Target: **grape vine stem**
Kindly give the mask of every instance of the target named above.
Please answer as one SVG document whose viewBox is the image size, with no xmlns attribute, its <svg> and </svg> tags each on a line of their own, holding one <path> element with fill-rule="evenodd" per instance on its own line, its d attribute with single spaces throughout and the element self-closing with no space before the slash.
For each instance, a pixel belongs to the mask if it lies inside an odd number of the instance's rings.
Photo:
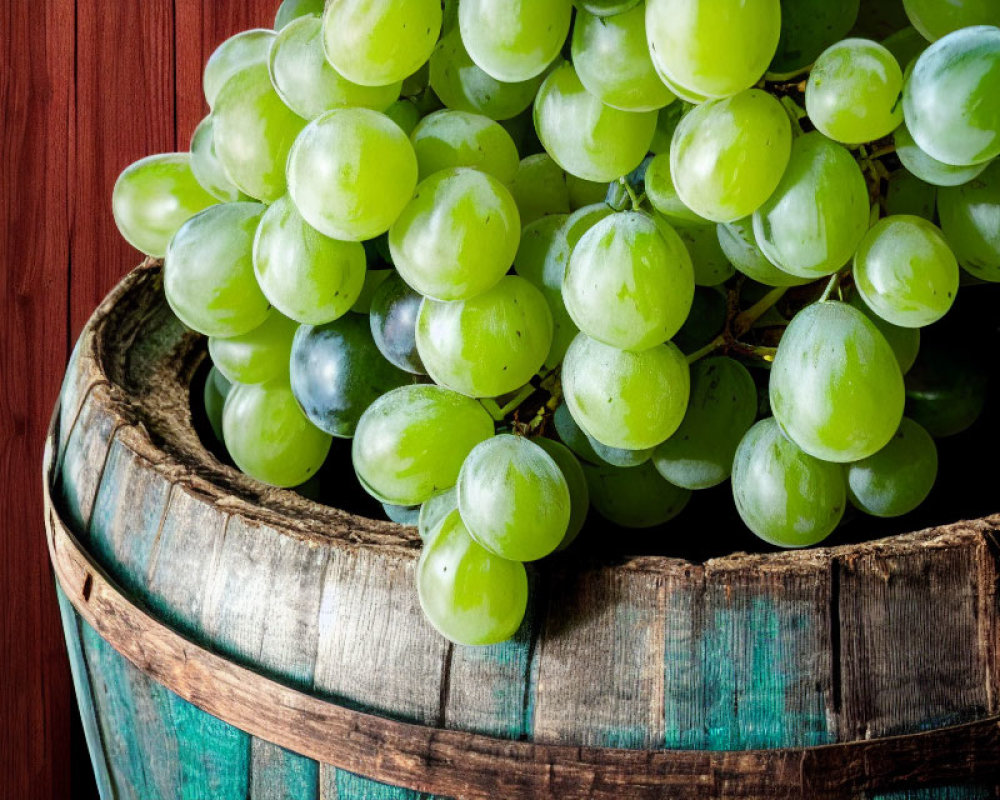
<svg viewBox="0 0 1000 800">
<path fill-rule="evenodd" d="M 841 279 L 841 273 L 837 272 L 831 276 L 823 292 L 818 301 L 819 302 L 828 302 L 832 294 L 839 284 Z"/>
</svg>

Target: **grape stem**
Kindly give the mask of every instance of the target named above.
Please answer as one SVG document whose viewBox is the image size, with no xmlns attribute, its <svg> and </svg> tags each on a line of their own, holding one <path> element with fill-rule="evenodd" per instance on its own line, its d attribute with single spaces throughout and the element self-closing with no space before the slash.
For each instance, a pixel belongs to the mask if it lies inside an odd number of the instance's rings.
<svg viewBox="0 0 1000 800">
<path fill-rule="evenodd" d="M 634 189 L 626 178 L 622 176 L 619 181 L 626 191 L 630 199 L 634 211 L 638 211 L 641 206 L 641 200 L 637 195 Z"/>
<path fill-rule="evenodd" d="M 776 287 L 763 296 L 759 301 L 738 315 L 733 322 L 733 331 L 736 337 L 741 336 L 752 328 L 753 324 L 780 300 L 788 290 L 788 287 Z"/>
<path fill-rule="evenodd" d="M 832 294 L 839 285 L 842 276 L 840 272 L 836 272 L 831 277 L 818 301 L 819 302 L 825 302 L 829 301 Z"/>
<path fill-rule="evenodd" d="M 738 341 L 738 338 L 751 329 L 756 321 L 779 302 L 788 290 L 788 287 L 776 287 L 770 291 L 751 307 L 735 316 L 724 332 L 703 347 L 687 356 L 687 362 L 691 364 L 718 350 L 723 350 L 756 357 L 772 362 L 777 348 L 752 345 Z"/>
</svg>

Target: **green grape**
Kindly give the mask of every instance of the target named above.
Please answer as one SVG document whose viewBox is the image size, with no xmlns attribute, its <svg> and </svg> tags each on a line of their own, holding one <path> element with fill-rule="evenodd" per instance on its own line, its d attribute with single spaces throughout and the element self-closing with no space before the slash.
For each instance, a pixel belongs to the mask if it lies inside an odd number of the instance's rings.
<svg viewBox="0 0 1000 800">
<path fill-rule="evenodd" d="M 431 497 L 421 505 L 417 525 L 421 537 L 426 543 L 439 528 L 442 521 L 453 511 L 457 510 L 458 504 L 457 489 L 453 487 Z"/>
<path fill-rule="evenodd" d="M 171 238 L 183 223 L 199 212 L 218 201 L 198 183 L 190 163 L 190 156 L 185 153 L 169 153 L 149 156 L 131 164 L 118 177 L 112 194 L 112 210 L 119 232 L 133 247 L 150 256 L 163 258 Z"/>
<path fill-rule="evenodd" d="M 336 107 L 357 106 L 383 111 L 396 101 L 400 93 L 401 85 L 399 81 L 383 86 L 361 86 L 343 77 L 326 59 L 323 48 L 322 22 L 317 16 L 304 16 L 288 25 L 278 35 L 271 49 L 269 59 L 270 76 L 276 91 L 288 107 L 301 117 L 311 120 Z"/>
<path fill-rule="evenodd" d="M 791 128 L 787 114 L 778 99 L 758 89 L 751 89 L 727 98 L 705 102 L 687 114 L 676 128 L 670 151 L 670 171 L 677 194 L 683 203 L 701 217 L 717 222 L 731 222 L 750 215 L 770 197 L 781 179 L 791 152 Z"/>
<path fill-rule="evenodd" d="M 887 215 L 902 214 L 916 215 L 933 222 L 936 214 L 937 196 L 937 188 L 918 178 L 906 169 L 898 169 L 890 174 L 884 207 Z"/>
<path fill-rule="evenodd" d="M 570 500 L 570 515 L 566 533 L 556 549 L 557 552 L 565 550 L 570 546 L 580 533 L 586 521 L 590 503 L 588 485 L 580 462 L 570 449 L 562 444 L 551 439 L 540 437 L 533 441 L 550 456 L 560 469 L 567 484 Z"/>
<path fill-rule="evenodd" d="M 791 160 L 774 194 L 753 215 L 755 241 L 769 261 L 783 271 L 800 277 L 815 279 L 831 274 L 848 262 L 868 228 L 870 212 L 868 190 L 859 166 L 847 150 L 815 131 L 793 140 Z"/>
<path fill-rule="evenodd" d="M 627 111 L 649 111 L 659 109 L 673 102 L 675 97 L 660 79 L 653 65 L 646 39 L 645 10 L 642 5 L 615 16 L 596 16 L 585 11 L 578 12 L 572 35 L 572 59 L 580 80 L 587 90 L 607 105 Z"/>
<path fill-rule="evenodd" d="M 854 258 L 854 276 L 857 288 L 868 306 L 887 321 L 901 327 L 919 328 L 939 320 L 951 308 L 958 290 L 959 270 L 956 259 L 938 228 L 920 217 L 899 215 L 884 218 L 873 226 L 862 241 Z"/>
<path fill-rule="evenodd" d="M 810 72 L 805 95 L 806 111 L 816 128 L 831 139 L 848 144 L 869 142 L 887 135 L 897 128 L 904 119 L 899 99 L 903 84 L 902 71 L 892 54 L 882 45 L 866 39 L 852 38 L 835 43 L 821 54 Z"/>
<path fill-rule="evenodd" d="M 943 438 L 961 433 L 973 425 L 982 413 L 986 402 L 990 376 L 986 366 L 974 356 L 950 344 L 932 340 L 921 348 L 920 354 L 906 378 L 906 415 L 922 426 L 935 438 Z"/>
<path fill-rule="evenodd" d="M 859 460 L 874 454 L 890 440 L 898 427 L 903 414 L 904 386 L 899 364 L 892 349 L 875 326 L 862 312 L 842 302 L 820 302 L 808 306 L 796 315 L 782 337 L 770 374 L 770 401 L 774 415 L 787 435 L 806 452 L 825 461 L 844 463 Z"/>
<path fill-rule="evenodd" d="M 227 39 L 217 47 L 206 63 L 203 76 L 203 88 L 205 97 L 210 109 L 214 109 L 219 94 L 226 83 L 237 74 L 245 69 L 256 66 L 267 66 L 270 49 L 276 37 L 274 30 L 254 29 L 239 33 Z"/>
<path fill-rule="evenodd" d="M 884 337 L 894 352 L 902 374 L 906 375 L 913 365 L 920 349 L 921 335 L 919 329 L 899 327 L 885 320 L 877 314 L 867 305 L 859 292 L 854 292 L 851 297 L 849 303 L 855 308 L 864 313 Z"/>
<path fill-rule="evenodd" d="M 903 68 L 905 75 L 910 65 L 928 46 L 928 42 L 913 26 L 907 26 L 885 38 L 882 43 L 896 59 L 897 63 Z"/>
<path fill-rule="evenodd" d="M 769 73 L 783 76 L 796 74 L 814 62 L 823 50 L 846 37 L 857 19 L 860 7 L 860 0 L 838 0 L 834 3 L 827 0 L 781 0 L 781 29 L 777 49 L 768 69 Z"/>
<path fill-rule="evenodd" d="M 296 19 L 309 15 L 318 17 L 322 15 L 324 8 L 325 0 L 283 0 L 277 12 L 274 25 L 274 30 L 279 31 Z"/>
<path fill-rule="evenodd" d="M 981 25 L 1000 26 L 1000 8 L 994 0 L 946 0 L 903 0 L 903 5 L 907 15 L 913 26 L 929 41 L 934 41 L 954 31 L 964 28 Z"/>
<path fill-rule="evenodd" d="M 383 283 L 390 277 L 397 274 L 394 269 L 368 269 L 365 275 L 363 289 L 350 310 L 357 313 L 368 315 L 371 310 L 372 302 L 376 293 Z"/>
<path fill-rule="evenodd" d="M 639 351 L 661 344 L 675 335 L 689 315 L 694 293 L 694 274 L 690 257 L 683 242 L 666 222 L 656 222 L 647 213 L 634 211 L 614 214 L 600 221 L 584 234 L 573 250 L 561 288 L 566 308 L 576 325 L 589 336 L 619 349 Z"/>
<path fill-rule="evenodd" d="M 975 178 L 983 172 L 990 162 L 969 166 L 954 166 L 937 160 L 921 150 L 904 124 L 897 129 L 894 136 L 894 142 L 897 156 L 904 167 L 915 176 L 926 182 L 935 186 L 956 186 L 967 182 Z"/>
<path fill-rule="evenodd" d="M 737 510 L 748 528 L 767 543 L 782 547 L 805 547 L 819 543 L 834 531 L 842 518 L 846 507 L 846 484 L 843 467 L 810 456 L 784 435 L 773 417 L 759 422 L 750 429 L 737 448 L 732 471 L 732 487 Z"/>
<path fill-rule="evenodd" d="M 219 93 L 213 114 L 216 151 L 227 175 L 238 188 L 249 196 L 268 203 L 278 199 L 286 190 L 285 169 L 290 147 L 307 123 L 285 105 L 273 87 L 266 64 L 258 64 L 240 71 L 228 81 Z"/>
<path fill-rule="evenodd" d="M 710 223 L 702 224 L 683 224 L 678 221 L 673 226 L 689 251 L 694 271 L 695 284 L 699 286 L 717 286 L 735 275 L 735 269 L 726 256 L 720 245 L 715 225 Z"/>
<path fill-rule="evenodd" d="M 607 106 L 584 88 L 572 65 L 563 64 L 548 75 L 539 90 L 534 109 L 534 119 L 539 138 L 545 149 L 564 170 L 583 179 L 598 182 L 610 182 L 634 170 L 642 161 L 648 151 L 656 127 L 657 115 L 655 111 L 643 112 L 624 111 Z"/>
<path fill-rule="evenodd" d="M 943 188 L 938 191 L 938 209 L 943 233 L 963 268 L 979 279 L 996 282 L 1000 280 L 1000 160 L 992 164 L 977 178 L 962 186 L 951 188 Z"/>
<path fill-rule="evenodd" d="M 609 447 L 592 438 L 588 437 L 594 452 L 599 459 L 598 463 L 605 463 L 613 466 L 626 468 L 638 466 L 649 461 L 652 457 L 654 449 L 650 448 L 639 450 L 627 450 Z"/>
<path fill-rule="evenodd" d="M 428 60 L 441 31 L 442 11 L 439 0 L 339 0 L 327 4 L 323 19 L 323 39 L 327 59 L 338 72 L 350 81 L 363 86 L 383 86 L 401 81 L 415 72 Z"/>
<path fill-rule="evenodd" d="M 639 450 L 658 446 L 677 430 L 686 412 L 690 390 L 690 376 L 687 362 L 675 345 L 668 343 L 637 353 L 619 350 L 599 342 L 581 333 L 571 345 L 564 360 L 562 378 L 565 401 L 578 425 L 588 434 L 607 446 L 629 450 Z"/>
<path fill-rule="evenodd" d="M 207 336 L 237 336 L 249 332 L 263 323 L 268 315 L 270 308 L 254 277 L 252 256 L 253 236 L 266 206 L 255 203 L 228 203 L 209 207 L 183 224 L 171 240 L 165 255 L 163 280 L 166 298 L 174 313 L 189 327 Z"/>
<path fill-rule="evenodd" d="M 213 364 L 231 382 L 250 385 L 263 383 L 278 379 L 287 381 L 293 338 L 298 327 L 297 323 L 273 310 L 261 325 L 247 333 L 232 337 L 209 337 L 208 348 Z"/>
<path fill-rule="evenodd" d="M 607 183 L 589 181 L 567 174 L 565 179 L 569 196 L 570 210 L 575 211 L 593 205 L 603 203 L 607 193 L 608 187 Z"/>
<path fill-rule="evenodd" d="M 567 261 L 571 252 L 584 234 L 599 222 L 615 212 L 610 206 L 602 202 L 578 209 L 568 216 L 563 224 L 563 233 L 568 246 Z M 526 228 L 521 237 L 528 235 Z M 562 279 L 560 277 L 559 286 L 561 292 Z"/>
<path fill-rule="evenodd" d="M 898 431 L 886 447 L 868 458 L 850 465 L 847 470 L 848 493 L 852 504 L 866 513 L 879 517 L 896 517 L 913 511 L 927 498 L 936 480 L 938 468 L 937 448 L 930 434 L 916 422 L 904 417 Z"/>
<path fill-rule="evenodd" d="M 687 87 L 678 83 L 662 70 L 654 57 L 654 66 L 660 79 L 675 96 L 685 103 L 692 105 L 698 105 L 712 98 L 706 95 L 693 91 Z"/>
<path fill-rule="evenodd" d="M 330 237 L 350 241 L 370 239 L 388 230 L 412 197 L 417 183 L 418 167 L 414 150 L 406 134 L 385 115 L 368 109 L 351 108 L 330 111 L 309 124 L 294 143 L 288 159 L 288 188 L 296 208 L 310 225 Z"/>
<path fill-rule="evenodd" d="M 212 430 L 219 442 L 223 442 L 223 412 L 226 399 L 233 385 L 218 369 L 213 366 L 208 374 L 203 392 L 203 405 Z"/>
<path fill-rule="evenodd" d="M 370 327 L 375 344 L 386 360 L 403 370 L 412 374 L 422 375 L 426 373 L 416 349 L 416 322 L 422 296 L 412 290 L 396 273 L 383 282 L 373 297 L 370 314 Z"/>
<path fill-rule="evenodd" d="M 916 143 L 925 153 L 944 163 L 959 166 L 978 164 L 1000 155 L 1000 94 L 995 90 L 1000 81 L 1000 28 L 980 26 L 956 31 L 935 42 L 918 57 L 904 89 L 903 106 L 907 126 Z"/>
<path fill-rule="evenodd" d="M 508 187 L 520 212 L 521 225 L 526 226 L 543 216 L 553 214 L 567 214 L 570 210 L 567 176 L 556 162 L 546 153 L 539 153 L 525 158 L 521 161 L 514 179 Z"/>
<path fill-rule="evenodd" d="M 416 570 L 416 583 L 421 606 L 427 619 L 440 634 L 458 644 L 468 646 L 492 645 L 507 640 L 515 634 L 523 621 L 528 604 L 528 581 L 524 565 L 490 553 L 472 539 L 456 510 L 440 522 L 440 528 L 424 546 Z"/>
<path fill-rule="evenodd" d="M 524 228 L 514 264 L 516 273 L 539 289 L 544 297 L 551 313 L 553 322 L 553 332 L 552 343 L 544 365 L 552 369 L 559 365 L 578 330 L 566 309 L 562 294 L 562 284 L 569 258 L 570 250 L 565 231 L 566 215 L 549 215 L 538 219 Z"/>
<path fill-rule="evenodd" d="M 723 331 L 727 314 L 727 300 L 725 294 L 714 287 L 696 287 L 691 312 L 685 324 L 672 340 L 683 353 L 693 353 L 710 342 Z"/>
<path fill-rule="evenodd" d="M 482 115 L 447 109 L 432 113 L 421 121 L 412 132 L 411 138 L 418 161 L 420 181 L 441 170 L 458 167 L 471 167 L 494 176 L 503 184 L 510 184 L 514 179 L 519 169 L 519 156 L 513 140 L 508 132 L 496 122 Z"/>
<path fill-rule="evenodd" d="M 656 155 L 664 153 L 669 154 L 670 145 L 674 131 L 688 109 L 685 102 L 673 103 L 666 107 L 659 110 L 657 117 L 657 124 L 653 140 L 650 146 L 650 152 Z M 647 179 L 648 177 L 648 165 L 647 167 Z"/>
<path fill-rule="evenodd" d="M 386 503 L 382 503 L 383 510 L 389 520 L 400 525 L 411 526 L 415 526 L 418 522 L 420 506 L 400 506 Z"/>
<path fill-rule="evenodd" d="M 594 447 L 596 441 L 583 431 L 573 418 L 568 406 L 563 401 L 556 409 L 553 415 L 553 425 L 562 443 L 584 462 L 594 465 L 602 465 L 606 463 L 597 453 Z"/>
<path fill-rule="evenodd" d="M 408 99 L 400 99 L 395 102 L 384 111 L 385 115 L 391 119 L 409 136 L 420 122 L 421 114 L 414 102 Z"/>
<path fill-rule="evenodd" d="M 646 23 L 649 46 L 654 64 L 676 83 L 693 92 L 711 97 L 728 97 L 750 87 L 761 78 L 775 54 L 779 39 L 781 23 L 781 8 L 778 0 L 759 0 L 749 3 L 739 0 L 646 0 Z"/>
<path fill-rule="evenodd" d="M 674 486 L 665 480 L 649 462 L 638 467 L 622 468 L 607 465 L 599 466 L 583 465 L 592 505 L 604 517 L 613 523 L 628 528 L 650 528 L 666 523 L 680 514 L 690 500 L 691 491 Z"/>
<path fill-rule="evenodd" d="M 452 109 L 482 114 L 496 120 L 506 120 L 514 117 L 530 107 L 543 78 L 543 74 L 523 82 L 508 83 L 497 80 L 479 68 L 467 53 L 458 30 L 454 30 L 443 37 L 437 45 L 430 59 L 430 86 L 445 105 Z"/>
<path fill-rule="evenodd" d="M 509 560 L 525 562 L 541 559 L 555 550 L 567 534 L 570 517 L 570 496 L 567 482 L 559 466 L 545 450 L 525 437 L 502 434 L 482 442 L 473 449 L 462 465 L 457 484 L 459 512 L 471 536 L 489 552 Z"/>
<path fill-rule="evenodd" d="M 223 168 L 216 151 L 214 136 L 214 121 L 212 115 L 208 115 L 197 126 L 190 142 L 190 167 L 200 185 L 217 199 L 226 202 L 233 202 L 251 199 L 234 185 Z"/>
<path fill-rule="evenodd" d="M 558 55 L 569 32 L 572 11 L 571 0 L 459 0 L 459 28 L 464 45 L 473 61 L 485 72 L 500 81 L 514 83 L 528 80 L 541 74 Z"/>
<path fill-rule="evenodd" d="M 517 390 L 527 383 L 541 368 L 550 350 L 553 332 L 552 317 L 544 297 L 540 291 L 522 277 L 504 276 L 493 288 L 470 299 L 452 302 L 442 302 L 425 297 L 418 314 L 416 334 L 417 348 L 425 369 L 435 382 L 470 397 L 497 397 Z"/>
<path fill-rule="evenodd" d="M 713 357 L 696 362 L 691 369 L 691 396 L 686 415 L 678 430 L 654 451 L 653 463 L 658 472 L 673 485 L 692 490 L 706 489 L 724 482 L 730 475 L 737 447 L 756 419 L 758 403 L 756 386 L 751 375 L 742 364 L 729 357 Z"/>
<path fill-rule="evenodd" d="M 415 195 L 393 224 L 389 233 L 389 245 L 396 268 L 409 285 L 422 294 L 445 301 L 463 300 L 481 294 L 497 284 L 511 266 L 517 250 L 521 223 L 515 201 L 505 186 L 492 175 L 468 168 L 455 168 L 437 172 L 418 184 Z"/>
<path fill-rule="evenodd" d="M 331 446 L 332 438 L 318 429 L 302 413 L 286 381 L 279 380 L 252 386 L 235 385 L 228 395 L 223 415 L 224 440 L 229 454 L 241 471 L 258 480 L 278 487 L 293 487 L 302 484 L 315 474 L 325 461 Z"/>
<path fill-rule="evenodd" d="M 752 217 L 748 217 L 726 224 L 718 224 L 716 231 L 720 247 L 729 262 L 740 272 L 755 281 L 768 286 L 781 287 L 802 285 L 810 280 L 785 273 L 768 261 L 758 246 L 753 231 Z"/>
<path fill-rule="evenodd" d="M 657 212 L 670 220 L 683 224 L 704 224 L 706 220 L 686 205 L 678 194 L 671 171 L 671 159 L 668 151 L 655 156 L 648 165 L 644 179 L 645 192 L 650 203 Z"/>
<path fill-rule="evenodd" d="M 286 194 L 270 206 L 260 221 L 253 247 L 253 265 L 258 284 L 270 303 L 286 316 L 305 324 L 322 324 L 336 319 L 346 313 L 359 298 L 366 277 L 364 248 L 358 242 L 342 242 L 326 237 L 307 224 Z"/>
<path fill-rule="evenodd" d="M 455 485 L 462 463 L 475 445 L 495 435 L 493 420 L 478 402 L 443 387 L 425 384 L 414 384 L 400 387 L 382 395 L 364 411 L 357 426 L 352 445 L 352 458 L 355 470 L 363 487 L 378 500 L 399 505 L 416 505 L 424 502 L 436 493 Z"/>
<path fill-rule="evenodd" d="M 574 0 L 574 4 L 582 11 L 602 17 L 607 17 L 625 13 L 639 4 L 643 0 Z"/>
</svg>

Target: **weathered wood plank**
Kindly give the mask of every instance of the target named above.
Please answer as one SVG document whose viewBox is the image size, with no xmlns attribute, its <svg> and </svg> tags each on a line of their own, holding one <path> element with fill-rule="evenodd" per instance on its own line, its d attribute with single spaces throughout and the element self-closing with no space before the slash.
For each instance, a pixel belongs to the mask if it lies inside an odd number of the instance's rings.
<svg viewBox="0 0 1000 800">
<path fill-rule="evenodd" d="M 253 738 L 251 750 L 251 767 L 249 800 L 320 800 L 319 789 L 319 763 L 296 754 L 258 738 Z"/>
<path fill-rule="evenodd" d="M 702 673 L 702 637 L 704 610 L 704 570 L 693 566 L 686 569 L 673 570 L 664 577 L 664 747 L 685 750 L 706 748 L 708 736 L 706 716 L 705 684 Z"/>
</svg>

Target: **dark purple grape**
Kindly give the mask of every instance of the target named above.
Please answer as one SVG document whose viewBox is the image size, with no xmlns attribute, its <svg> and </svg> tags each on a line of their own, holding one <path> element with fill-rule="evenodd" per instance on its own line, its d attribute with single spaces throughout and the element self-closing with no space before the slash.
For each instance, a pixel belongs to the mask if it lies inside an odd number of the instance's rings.
<svg viewBox="0 0 1000 800">
<path fill-rule="evenodd" d="M 386 359 L 399 368 L 413 374 L 422 375 L 426 372 L 417 351 L 415 336 L 416 321 L 422 296 L 409 287 L 398 274 L 394 274 L 383 282 L 372 299 L 370 318 L 371 332 L 376 345 Z"/>
</svg>

